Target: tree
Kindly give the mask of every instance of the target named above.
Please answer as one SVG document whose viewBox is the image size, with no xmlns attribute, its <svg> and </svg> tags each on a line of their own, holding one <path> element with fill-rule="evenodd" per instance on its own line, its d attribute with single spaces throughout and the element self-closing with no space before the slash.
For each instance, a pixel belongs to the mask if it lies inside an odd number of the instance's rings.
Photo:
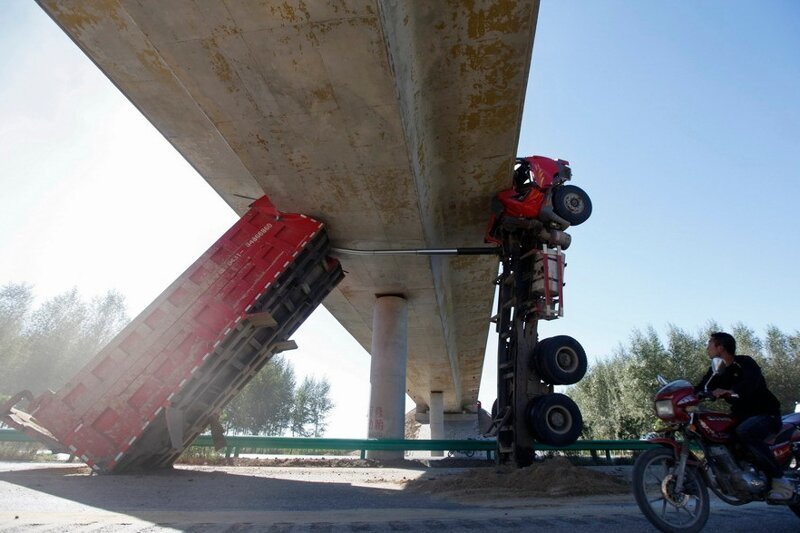
<svg viewBox="0 0 800 533">
<path fill-rule="evenodd" d="M 586 437 L 604 439 L 638 438 L 656 426 L 657 422 L 652 410 L 652 397 L 658 387 L 655 379 L 658 373 L 669 379 L 684 378 L 694 382 L 705 372 L 709 364 L 705 349 L 709 333 L 724 329 L 711 320 L 703 330 L 693 335 L 673 325 L 668 325 L 665 345 L 651 326 L 644 331 L 634 330 L 628 345 L 619 347 L 613 357 L 592 366 L 584 379 L 569 390 L 583 414 Z M 751 355 L 758 360 L 770 388 L 781 401 L 783 412 L 793 411 L 796 400 L 800 400 L 800 332 L 789 336 L 773 326 L 768 328 L 765 343 L 752 330 L 740 322 L 730 329 L 737 341 L 737 353 Z M 727 410 L 727 404 L 721 402 L 711 407 L 716 410 Z"/>
<path fill-rule="evenodd" d="M 769 326 L 767 330 L 766 345 L 766 361 L 762 366 L 762 370 L 769 387 L 781 403 L 782 410 L 785 412 L 794 410 L 795 402 L 800 401 L 800 393 L 798 389 L 800 385 L 800 356 L 790 336 L 782 332 L 776 326 Z"/>
<path fill-rule="evenodd" d="M 291 416 L 290 429 L 293 435 L 308 437 L 312 436 L 319 437 L 323 435 L 326 427 L 326 417 L 334 405 L 329 397 L 330 389 L 330 384 L 324 377 L 320 382 L 313 378 L 306 377 L 295 393 Z"/>
<path fill-rule="evenodd" d="M 326 417 L 333 408 L 334 405 L 330 398 L 330 383 L 324 378 L 319 382 L 313 382 L 311 399 L 310 404 L 310 423 L 313 427 L 313 437 L 322 437 L 327 427 Z"/>
<path fill-rule="evenodd" d="M 86 305 L 81 299 L 75 287 L 69 291 L 49 299 L 34 311 L 24 333 L 28 354 L 24 366 L 20 368 L 18 378 L 21 388 L 27 388 L 37 395 L 48 389 L 55 389 L 73 373 L 69 371 L 69 361 L 81 333 L 81 327 L 89 312 Z"/>
<path fill-rule="evenodd" d="M 223 412 L 223 423 L 228 431 L 260 435 L 282 435 L 289 426 L 294 398 L 295 379 L 293 367 L 283 358 L 278 356 L 272 358 L 228 405 Z"/>
<path fill-rule="evenodd" d="M 761 365 L 764 361 L 764 344 L 754 331 L 742 323 L 739 322 L 733 325 L 731 332 L 736 341 L 738 354 L 749 355 L 756 359 Z"/>
<path fill-rule="evenodd" d="M 31 313 L 33 296 L 31 287 L 26 285 L 6 285 L 0 292 L 0 361 L 4 369 L 0 383 L 0 393 L 12 394 L 27 388 L 37 395 L 47 389 L 56 389 L 63 385 L 72 375 L 95 355 L 129 321 L 125 308 L 124 298 L 118 292 L 110 291 L 103 297 L 95 298 L 87 305 L 75 288 L 47 300 Z"/>
<path fill-rule="evenodd" d="M 101 297 L 94 297 L 89 305 L 87 316 L 81 326 L 80 339 L 76 346 L 76 354 L 83 364 L 100 351 L 109 342 L 130 322 L 130 318 L 127 314 L 124 295 L 112 290 Z"/>
<path fill-rule="evenodd" d="M 22 359 L 22 351 L 25 345 L 22 334 L 33 300 L 32 286 L 24 284 L 6 284 L 0 290 L 0 367 L 3 371 L 0 375 L 0 391 L 8 392 L 12 388 L 17 386 L 14 377 Z"/>
</svg>

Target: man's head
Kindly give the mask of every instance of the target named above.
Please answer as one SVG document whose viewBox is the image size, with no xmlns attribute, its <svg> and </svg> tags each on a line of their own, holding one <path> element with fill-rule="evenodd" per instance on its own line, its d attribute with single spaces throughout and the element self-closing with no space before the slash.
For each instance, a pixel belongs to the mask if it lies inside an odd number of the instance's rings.
<svg viewBox="0 0 800 533">
<path fill-rule="evenodd" d="M 715 332 L 710 334 L 707 349 L 707 353 L 710 358 L 716 357 L 731 358 L 736 354 L 736 342 L 733 336 L 724 332 Z"/>
</svg>

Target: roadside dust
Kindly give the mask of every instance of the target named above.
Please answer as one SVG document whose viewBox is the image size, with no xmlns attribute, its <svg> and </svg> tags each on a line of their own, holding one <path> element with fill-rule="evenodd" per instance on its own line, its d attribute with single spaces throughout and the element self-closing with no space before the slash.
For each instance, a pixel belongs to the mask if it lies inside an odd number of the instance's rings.
<svg viewBox="0 0 800 533">
<path fill-rule="evenodd" d="M 536 498 L 552 498 L 572 496 L 588 496 L 630 493 L 629 485 L 623 481 L 603 473 L 572 465 L 565 457 L 555 457 L 522 469 L 510 467 L 483 468 L 471 469 L 463 473 L 448 475 L 439 475 L 430 472 L 414 480 L 408 482 L 406 486 L 408 490 L 425 493 L 448 500 L 473 501 L 492 499 Z"/>
<path fill-rule="evenodd" d="M 374 460 L 345 457 L 339 458 L 326 457 L 316 458 L 300 458 L 288 457 L 286 458 L 230 458 L 219 461 L 179 461 L 179 464 L 201 466 L 207 466 L 266 467 L 315 467 L 338 468 L 372 468 L 379 467 L 380 463 Z"/>
</svg>

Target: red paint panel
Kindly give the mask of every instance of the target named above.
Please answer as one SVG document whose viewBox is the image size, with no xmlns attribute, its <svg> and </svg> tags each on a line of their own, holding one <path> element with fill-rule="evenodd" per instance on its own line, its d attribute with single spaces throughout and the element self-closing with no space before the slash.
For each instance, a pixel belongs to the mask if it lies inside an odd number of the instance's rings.
<svg viewBox="0 0 800 533">
<path fill-rule="evenodd" d="M 75 449 L 87 462 L 107 468 L 116 464 L 121 456 L 142 434 L 145 428 L 169 403 L 169 398 L 182 392 L 184 386 L 206 356 L 245 315 L 247 310 L 287 268 L 293 259 L 322 228 L 319 222 L 301 215 L 279 214 L 265 197 L 252 204 L 251 209 L 93 359 L 47 402 L 43 396 L 34 402 L 31 414 L 62 443 Z M 31 427 L 20 428 L 31 433 Z"/>
</svg>

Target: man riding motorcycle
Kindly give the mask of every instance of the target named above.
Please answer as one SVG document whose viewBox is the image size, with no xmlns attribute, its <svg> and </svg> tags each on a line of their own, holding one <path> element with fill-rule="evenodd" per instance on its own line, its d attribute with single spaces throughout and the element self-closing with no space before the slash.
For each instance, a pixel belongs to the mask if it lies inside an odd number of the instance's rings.
<svg viewBox="0 0 800 533">
<path fill-rule="evenodd" d="M 710 359 L 719 358 L 725 362 L 725 368 L 715 374 L 710 368 L 697 385 L 694 390 L 710 392 L 716 398 L 722 398 L 731 405 L 731 414 L 740 420 L 735 432 L 738 438 L 750 450 L 762 469 L 772 480 L 771 490 L 767 498 L 774 500 L 786 500 L 791 498 L 793 493 L 793 484 L 783 476 L 783 472 L 765 441 L 769 435 L 778 432 L 781 428 L 780 403 L 769 390 L 760 368 L 754 359 L 748 356 L 736 355 L 736 341 L 730 334 L 722 332 L 711 333 L 707 347 L 707 353 Z"/>
</svg>

